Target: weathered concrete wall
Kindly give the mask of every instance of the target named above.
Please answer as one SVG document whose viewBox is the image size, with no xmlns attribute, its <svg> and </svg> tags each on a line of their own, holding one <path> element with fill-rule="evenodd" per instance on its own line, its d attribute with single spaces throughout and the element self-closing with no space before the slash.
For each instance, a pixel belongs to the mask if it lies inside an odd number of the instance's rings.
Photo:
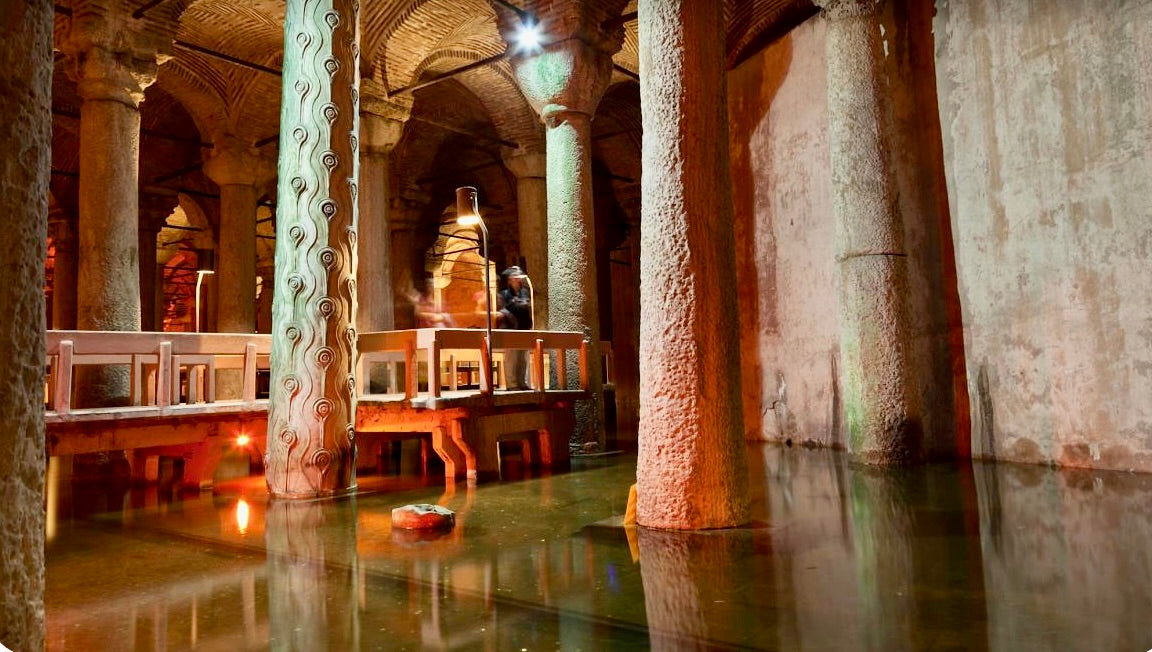
<svg viewBox="0 0 1152 652">
<path fill-rule="evenodd" d="M 1019 461 L 1152 471 L 1152 296 L 1152 209 L 1149 205 L 1152 128 L 1152 4 L 1137 0 L 1034 2 L 1023 0 L 937 1 L 936 33 L 941 115 L 965 335 L 975 454 Z"/>
<path fill-rule="evenodd" d="M 838 343 L 834 239 L 824 56 L 824 22 L 814 18 L 728 74 L 733 195 L 735 216 L 738 302 L 740 319 L 745 432 L 748 439 L 808 441 L 839 445 L 836 386 Z"/>
<path fill-rule="evenodd" d="M 730 128 L 741 329 L 745 431 L 748 438 L 844 446 L 840 377 L 836 262 L 826 85 L 826 21 L 818 15 L 729 73 Z M 880 17 L 887 54 L 883 64 L 892 137 L 890 156 L 909 264 L 910 361 L 923 414 L 925 453 L 942 456 L 967 447 L 967 409 L 956 288 L 940 140 L 936 117 L 930 5 L 902 0 L 888 3 Z"/>
<path fill-rule="evenodd" d="M 48 2 L 0 2 L 0 22 L 10 30 L 0 44 L 0 105 L 5 119 L 0 124 L 0 226 L 5 245 L 0 252 L 0 360 L 5 361 L 0 381 L 0 412 L 4 419 L 0 434 L 0 587 L 0 647 L 17 650 L 41 650 L 44 645 L 44 476 L 45 468 L 43 409 L 45 298 L 43 292 L 51 147 L 52 9 Z"/>
</svg>

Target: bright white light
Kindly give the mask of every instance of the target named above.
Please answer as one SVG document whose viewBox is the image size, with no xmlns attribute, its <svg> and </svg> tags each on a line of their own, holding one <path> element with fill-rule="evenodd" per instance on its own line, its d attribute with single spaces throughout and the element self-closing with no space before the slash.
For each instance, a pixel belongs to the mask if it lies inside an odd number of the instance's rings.
<svg viewBox="0 0 1152 652">
<path fill-rule="evenodd" d="M 242 447 L 247 446 L 250 442 L 250 436 L 243 434 L 236 437 L 236 442 L 237 446 Z"/>
<path fill-rule="evenodd" d="M 248 528 L 250 513 L 250 509 L 248 503 L 243 499 L 239 499 L 236 508 L 235 516 L 238 528 L 238 532 L 243 535 L 245 534 Z"/>
<path fill-rule="evenodd" d="M 474 214 L 470 215 L 464 214 L 466 215 L 460 215 L 457 219 L 457 223 L 462 226 L 476 226 L 480 224 L 481 220 L 480 216 Z"/>
<path fill-rule="evenodd" d="M 529 20 L 525 20 L 519 28 L 516 37 L 520 50 L 535 50 L 539 48 L 541 43 L 541 36 L 538 24 Z"/>
</svg>

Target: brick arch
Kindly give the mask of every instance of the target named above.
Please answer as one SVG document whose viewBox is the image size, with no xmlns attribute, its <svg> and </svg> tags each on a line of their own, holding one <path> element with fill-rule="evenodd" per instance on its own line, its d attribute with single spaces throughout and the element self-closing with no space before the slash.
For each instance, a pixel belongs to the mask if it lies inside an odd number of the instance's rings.
<svg viewBox="0 0 1152 652">
<path fill-rule="evenodd" d="M 410 3 L 394 15 L 393 22 L 372 42 L 372 50 L 363 50 L 362 56 L 370 58 L 379 69 L 384 82 L 394 89 L 417 81 L 419 66 L 431 52 L 456 46 L 466 49 L 482 48 L 490 54 L 503 51 L 504 47 L 497 27 L 496 14 L 488 0 L 423 0 Z"/>
<path fill-rule="evenodd" d="M 168 68 L 174 91 L 199 107 L 193 114 L 205 118 L 197 121 L 202 131 L 209 133 L 227 132 L 256 141 L 275 132 L 278 126 L 281 81 L 277 76 L 221 61 L 177 46 L 174 59 L 162 68 Z M 284 4 L 277 0 L 255 0 L 241 4 L 230 0 L 200 0 L 183 12 L 177 35 L 179 39 L 273 68 L 278 68 L 282 65 Z"/>
<path fill-rule="evenodd" d="M 468 89 L 485 109 L 501 138 L 517 143 L 522 150 L 539 151 L 543 149 L 543 125 L 519 89 L 510 66 L 505 60 L 458 75 L 457 81 Z M 490 54 L 454 48 L 433 51 L 420 65 L 420 71 L 439 73 L 482 59 Z"/>
</svg>

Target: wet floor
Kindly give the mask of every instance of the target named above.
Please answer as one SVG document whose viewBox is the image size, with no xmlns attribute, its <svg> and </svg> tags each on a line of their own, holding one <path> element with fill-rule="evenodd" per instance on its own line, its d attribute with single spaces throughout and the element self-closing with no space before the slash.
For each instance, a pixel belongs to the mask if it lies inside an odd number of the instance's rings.
<svg viewBox="0 0 1152 652">
<path fill-rule="evenodd" d="M 1152 476 L 995 465 L 931 466 L 888 471 L 856 467 L 834 452 L 755 446 L 749 449 L 755 524 L 745 529 L 689 534 L 617 527 L 634 474 L 635 457 L 620 455 L 577 460 L 571 472 L 453 489 L 417 478 L 363 478 L 360 495 L 337 501 L 269 503 L 259 479 L 222 486 L 216 493 L 185 496 L 122 489 L 62 488 L 50 515 L 46 598 L 49 650 L 630 650 L 643 649 L 926 650 L 1149 650 L 1152 642 Z M 441 503 L 457 512 L 457 528 L 440 538 L 421 540 L 390 528 L 391 508 L 417 502 Z"/>
</svg>

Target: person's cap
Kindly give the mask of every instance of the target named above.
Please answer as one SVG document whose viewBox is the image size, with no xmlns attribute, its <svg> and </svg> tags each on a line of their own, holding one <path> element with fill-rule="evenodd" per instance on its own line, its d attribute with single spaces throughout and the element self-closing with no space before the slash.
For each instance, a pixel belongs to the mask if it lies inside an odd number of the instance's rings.
<svg viewBox="0 0 1152 652">
<path fill-rule="evenodd" d="M 502 276 L 506 278 L 521 277 L 526 276 L 522 270 L 519 266 L 510 266 L 502 272 Z"/>
</svg>

